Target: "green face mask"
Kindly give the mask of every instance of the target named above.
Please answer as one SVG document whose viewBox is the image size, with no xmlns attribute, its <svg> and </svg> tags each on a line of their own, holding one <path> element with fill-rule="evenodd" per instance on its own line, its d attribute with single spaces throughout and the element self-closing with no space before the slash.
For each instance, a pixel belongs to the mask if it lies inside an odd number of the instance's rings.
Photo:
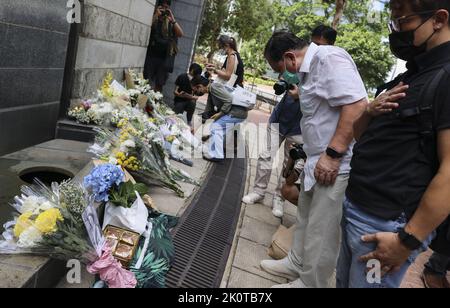
<svg viewBox="0 0 450 308">
<path fill-rule="evenodd" d="M 300 82 L 300 80 L 297 74 L 296 73 L 292 73 L 287 70 L 286 63 L 285 64 L 285 70 L 282 75 L 282 78 L 290 85 L 298 85 Z"/>
</svg>

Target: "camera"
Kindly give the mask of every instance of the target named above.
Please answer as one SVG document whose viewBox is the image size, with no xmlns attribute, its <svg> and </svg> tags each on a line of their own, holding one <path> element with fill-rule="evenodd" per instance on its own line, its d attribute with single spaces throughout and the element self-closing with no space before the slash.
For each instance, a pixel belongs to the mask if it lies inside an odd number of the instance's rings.
<svg viewBox="0 0 450 308">
<path fill-rule="evenodd" d="M 303 149 L 303 145 L 295 144 L 293 144 L 293 148 L 290 150 L 289 154 L 292 160 L 296 161 L 301 159 L 306 160 L 307 158 L 307 156 L 304 150 Z"/>
<path fill-rule="evenodd" d="M 285 81 L 283 80 L 279 80 L 278 82 L 274 84 L 273 88 L 275 92 L 276 95 L 281 95 L 285 93 L 285 92 L 289 90 L 293 90 L 294 89 L 294 85 L 289 84 Z"/>
<path fill-rule="evenodd" d="M 291 149 L 289 153 L 290 159 L 282 173 L 282 176 L 287 179 L 289 177 L 290 177 L 295 168 L 297 162 L 302 159 L 306 162 L 307 156 L 303 148 L 303 144 L 292 144 L 293 148 Z"/>
</svg>

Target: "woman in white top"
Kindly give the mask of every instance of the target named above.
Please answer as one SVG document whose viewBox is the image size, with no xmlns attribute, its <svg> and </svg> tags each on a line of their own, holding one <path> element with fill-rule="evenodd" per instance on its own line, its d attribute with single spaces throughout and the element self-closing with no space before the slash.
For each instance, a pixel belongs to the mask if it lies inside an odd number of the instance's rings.
<svg viewBox="0 0 450 308">
<path fill-rule="evenodd" d="M 214 64 L 208 64 L 207 69 L 217 75 L 218 79 L 217 81 L 228 85 L 234 87 L 239 86 L 243 87 L 244 75 L 244 64 L 237 50 L 237 44 L 234 38 L 230 37 L 226 35 L 221 35 L 218 39 L 218 45 L 223 55 L 226 55 L 227 57 L 221 69 L 217 69 Z"/>
</svg>

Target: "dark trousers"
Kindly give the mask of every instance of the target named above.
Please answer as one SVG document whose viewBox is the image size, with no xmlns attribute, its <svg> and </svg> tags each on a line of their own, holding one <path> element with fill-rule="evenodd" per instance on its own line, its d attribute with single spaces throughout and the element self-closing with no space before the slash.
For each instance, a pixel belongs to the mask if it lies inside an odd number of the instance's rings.
<svg viewBox="0 0 450 308">
<path fill-rule="evenodd" d="M 191 124 L 196 107 L 196 103 L 193 101 L 185 100 L 187 101 L 175 101 L 174 103 L 174 107 L 173 109 L 176 114 L 182 114 L 187 111 L 187 118 L 188 124 Z"/>
<path fill-rule="evenodd" d="M 435 252 L 430 258 L 428 262 L 425 266 L 425 270 L 429 273 L 440 276 L 445 277 L 450 269 L 450 258 L 444 255 Z"/>
</svg>

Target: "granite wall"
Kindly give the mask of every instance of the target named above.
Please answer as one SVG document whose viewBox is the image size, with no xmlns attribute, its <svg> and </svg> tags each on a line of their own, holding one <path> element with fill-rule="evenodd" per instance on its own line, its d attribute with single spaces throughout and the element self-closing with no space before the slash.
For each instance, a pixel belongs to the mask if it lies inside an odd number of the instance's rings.
<svg viewBox="0 0 450 308">
<path fill-rule="evenodd" d="M 48 140 L 53 139 L 55 132 L 55 127 L 58 116 L 70 25 L 66 19 L 68 10 L 65 0 L 0 0 L 0 155 Z"/>
<path fill-rule="evenodd" d="M 123 70 L 130 67 L 142 71 L 144 64 L 151 30 L 151 26 L 156 0 L 81 0 L 81 24 L 70 24 L 67 20 L 67 0 L 0 0 L 0 155 L 8 153 L 55 138 L 56 124 L 59 118 L 64 117 L 71 102 L 90 97 L 98 88 L 107 72 L 112 71 L 116 79 L 122 80 Z M 175 71 L 170 77 L 165 90 L 166 101 L 170 104 L 173 99 L 174 81 L 179 74 L 187 71 L 193 55 L 203 11 L 204 0 L 174 0 L 172 6 L 175 16 L 186 34 L 179 42 L 180 52 L 176 58 Z"/>
<path fill-rule="evenodd" d="M 78 46 L 74 71 L 74 77 L 71 98 L 76 99 L 90 97 L 101 84 L 102 80 L 108 71 L 112 71 L 118 80 L 122 80 L 124 69 L 132 67 L 142 71 L 145 61 L 145 57 L 150 36 L 152 19 L 156 0 L 84 0 L 82 23 L 79 28 Z"/>
</svg>

